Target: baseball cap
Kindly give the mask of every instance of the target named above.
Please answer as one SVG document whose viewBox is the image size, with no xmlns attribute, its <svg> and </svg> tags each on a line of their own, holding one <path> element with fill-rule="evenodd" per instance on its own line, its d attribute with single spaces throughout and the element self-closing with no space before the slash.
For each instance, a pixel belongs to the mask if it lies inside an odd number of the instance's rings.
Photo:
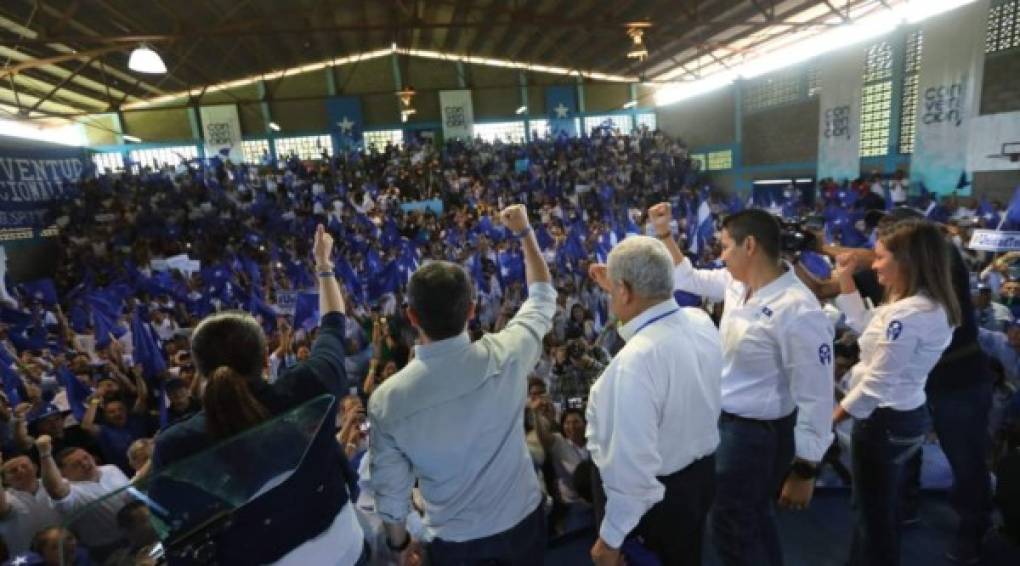
<svg viewBox="0 0 1020 566">
<path fill-rule="evenodd" d="M 47 403 L 30 411 L 27 416 L 27 421 L 30 423 L 34 423 L 55 415 L 63 415 L 67 413 L 52 403 Z"/>
</svg>

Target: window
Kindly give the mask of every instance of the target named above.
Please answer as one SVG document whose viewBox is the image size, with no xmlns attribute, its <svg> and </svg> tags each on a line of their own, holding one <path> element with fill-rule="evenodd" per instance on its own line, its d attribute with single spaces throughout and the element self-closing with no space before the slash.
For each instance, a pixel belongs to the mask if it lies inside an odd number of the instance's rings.
<svg viewBox="0 0 1020 566">
<path fill-rule="evenodd" d="M 911 154 L 914 148 L 916 133 L 916 122 L 918 107 L 919 74 L 921 65 L 923 46 L 923 30 L 917 30 L 907 35 L 905 64 L 900 112 L 900 129 L 899 152 L 903 154 Z"/>
<path fill-rule="evenodd" d="M 175 166 L 182 162 L 197 158 L 198 154 L 196 146 L 177 146 L 169 147 L 133 150 L 129 154 L 129 158 L 132 164 L 136 164 L 154 169 L 160 169 L 168 165 Z"/>
<path fill-rule="evenodd" d="M 800 69 L 791 69 L 772 73 L 766 76 L 745 82 L 743 87 L 742 98 L 744 112 L 749 113 L 777 106 L 795 101 L 801 97 L 802 77 Z"/>
<path fill-rule="evenodd" d="M 365 131 L 363 135 L 363 144 L 366 149 L 371 149 L 373 146 L 377 151 L 382 152 L 388 143 L 397 146 L 403 144 L 403 131 L 398 129 L 394 130 Z"/>
<path fill-rule="evenodd" d="M 807 86 L 807 93 L 808 97 L 813 97 L 819 95 L 821 91 L 820 68 L 817 66 L 813 66 L 808 69 L 806 78 Z"/>
<path fill-rule="evenodd" d="M 590 116 L 584 117 L 584 131 L 590 135 L 595 128 L 606 126 L 614 130 L 618 130 L 622 133 L 628 133 L 632 130 L 630 116 L 626 115 L 610 115 L 606 116 Z"/>
<path fill-rule="evenodd" d="M 986 53 L 992 53 L 1009 49 L 1020 47 L 1020 0 L 1004 0 L 991 8 L 987 23 L 986 46 Z"/>
<path fill-rule="evenodd" d="M 92 160 L 96 167 L 96 174 L 99 175 L 108 171 L 113 172 L 122 171 L 124 168 L 123 154 L 114 152 L 112 153 L 96 153 L 92 155 Z"/>
<path fill-rule="evenodd" d="M 530 131 L 531 139 L 544 139 L 549 133 L 549 123 L 547 119 L 530 119 L 528 122 L 528 128 Z"/>
<path fill-rule="evenodd" d="M 523 143 L 525 136 L 525 125 L 523 121 L 515 121 L 511 122 L 502 122 L 481 124 L 475 123 L 473 130 L 474 137 L 487 142 L 491 142 L 500 141 L 506 143 Z"/>
<path fill-rule="evenodd" d="M 258 140 L 247 140 L 242 142 L 242 150 L 243 158 L 245 163 L 256 164 L 261 163 L 265 156 L 269 155 L 269 141 L 264 139 Z"/>
<path fill-rule="evenodd" d="M 277 138 L 274 142 L 277 157 L 282 160 L 288 158 L 293 154 L 302 160 L 315 160 L 320 159 L 324 150 L 329 157 L 333 154 L 331 138 L 327 135 L 320 135 L 318 136 L 309 136 L 282 138 Z"/>
<path fill-rule="evenodd" d="M 692 162 L 692 165 L 697 164 L 697 169 L 701 171 L 705 171 L 706 161 L 706 155 L 703 153 L 694 153 L 689 155 L 689 157 Z"/>
<path fill-rule="evenodd" d="M 639 113 L 636 117 L 637 127 L 646 126 L 650 132 L 657 129 L 657 120 L 655 112 L 649 112 L 647 113 Z"/>
<path fill-rule="evenodd" d="M 861 157 L 882 156 L 888 154 L 891 107 L 892 81 L 892 48 L 888 42 L 882 41 L 870 47 L 866 55 L 864 75 L 864 86 L 862 90 L 860 132 L 860 153 Z"/>
<path fill-rule="evenodd" d="M 707 170 L 713 171 L 730 169 L 732 166 L 732 150 L 725 150 L 723 151 L 709 152 L 707 155 Z"/>
</svg>

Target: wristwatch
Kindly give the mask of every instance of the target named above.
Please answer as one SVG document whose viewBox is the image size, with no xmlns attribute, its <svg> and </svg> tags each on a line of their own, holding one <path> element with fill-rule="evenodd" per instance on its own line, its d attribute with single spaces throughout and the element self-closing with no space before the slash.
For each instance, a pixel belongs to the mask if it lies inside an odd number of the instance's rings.
<svg viewBox="0 0 1020 566">
<path fill-rule="evenodd" d="M 793 474 L 802 479 L 813 479 L 817 477 L 819 472 L 818 466 L 803 460 L 794 460 L 790 470 Z"/>
</svg>

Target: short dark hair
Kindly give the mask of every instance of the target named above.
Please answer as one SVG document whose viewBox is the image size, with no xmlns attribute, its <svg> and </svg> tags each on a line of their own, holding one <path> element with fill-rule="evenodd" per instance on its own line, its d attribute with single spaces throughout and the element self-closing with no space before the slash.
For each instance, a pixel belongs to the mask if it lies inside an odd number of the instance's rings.
<svg viewBox="0 0 1020 566">
<path fill-rule="evenodd" d="M 562 431 L 565 422 L 567 417 L 572 414 L 577 415 L 581 419 L 582 423 L 586 424 L 585 411 L 579 408 L 567 408 L 561 413 L 560 420 L 560 431 Z"/>
<path fill-rule="evenodd" d="M 530 393 L 531 388 L 537 386 L 541 387 L 543 391 L 547 391 L 547 386 L 544 380 L 538 377 L 530 377 L 528 380 L 528 392 Z"/>
<path fill-rule="evenodd" d="M 725 217 L 722 226 L 737 245 L 741 245 L 748 236 L 753 236 L 758 244 L 769 258 L 778 259 L 780 255 L 780 248 L 781 228 L 777 219 L 770 214 L 760 209 L 747 209 Z"/>
<path fill-rule="evenodd" d="M 63 448 L 54 455 L 54 460 L 58 467 L 58 468 L 62 468 L 64 464 L 66 459 L 76 452 L 80 450 L 84 451 L 84 449 L 78 447 L 72 446 Z"/>
<path fill-rule="evenodd" d="M 463 332 L 467 323 L 468 313 L 474 298 L 474 289 L 466 271 L 459 265 L 444 261 L 433 261 L 418 269 L 412 276 L 407 286 L 408 305 L 416 313 L 419 326 L 428 338 L 435 341 L 441 340 L 455 336 Z"/>
<path fill-rule="evenodd" d="M 229 367 L 248 380 L 261 378 L 266 349 L 266 341 L 265 336 L 259 324 L 250 314 L 238 311 L 228 311 L 211 315 L 200 322 L 192 334 L 191 343 L 192 356 L 198 373 L 205 377 L 210 377 L 212 373 L 222 366 Z"/>
</svg>

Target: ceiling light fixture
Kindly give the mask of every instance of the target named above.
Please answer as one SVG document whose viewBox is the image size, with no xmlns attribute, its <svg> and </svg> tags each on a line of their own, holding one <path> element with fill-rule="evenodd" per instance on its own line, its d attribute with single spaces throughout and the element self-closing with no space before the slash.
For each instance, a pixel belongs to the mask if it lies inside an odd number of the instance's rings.
<svg viewBox="0 0 1020 566">
<path fill-rule="evenodd" d="M 626 25 L 628 26 L 627 35 L 632 39 L 632 49 L 627 53 L 627 57 L 640 61 L 644 61 L 648 56 L 648 51 L 643 41 L 644 30 L 651 26 L 651 22 L 633 22 Z"/>
<path fill-rule="evenodd" d="M 638 105 L 636 100 L 632 100 L 627 102 L 623 105 L 623 109 L 628 109 L 633 108 Z"/>
<path fill-rule="evenodd" d="M 129 58 L 128 64 L 128 68 L 136 72 L 148 74 L 164 74 L 168 72 L 165 64 L 160 55 L 146 45 L 141 45 L 133 50 Z"/>
<path fill-rule="evenodd" d="M 526 106 L 521 105 L 515 112 L 515 114 L 519 115 L 524 114 L 527 110 L 527 106 Z"/>
<path fill-rule="evenodd" d="M 269 122 L 268 127 L 273 131 L 277 132 L 281 131 L 281 128 L 277 123 L 273 122 Z"/>
<path fill-rule="evenodd" d="M 136 143 L 141 143 L 142 139 L 135 136 L 125 134 L 123 137 L 124 141 Z"/>
</svg>

